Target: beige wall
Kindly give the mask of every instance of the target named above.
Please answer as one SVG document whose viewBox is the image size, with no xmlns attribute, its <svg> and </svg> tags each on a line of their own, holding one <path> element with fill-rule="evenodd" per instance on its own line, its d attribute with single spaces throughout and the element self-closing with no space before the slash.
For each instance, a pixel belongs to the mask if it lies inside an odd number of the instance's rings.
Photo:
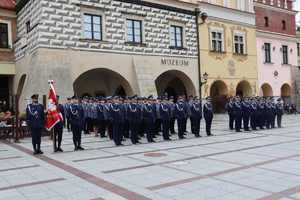
<svg viewBox="0 0 300 200">
<path fill-rule="evenodd" d="M 86 92 L 93 95 L 97 92 L 102 91 L 109 93 L 117 88 L 119 84 L 123 85 L 128 95 L 137 94 L 144 96 L 152 94 L 157 95 L 155 80 L 162 74 L 166 72 L 169 77 L 179 78 L 187 88 L 186 88 L 188 95 L 194 95 L 198 94 L 198 78 L 197 59 L 194 57 L 186 57 L 148 56 L 98 52 L 90 51 L 68 50 L 50 49 L 40 48 L 33 53 L 28 55 L 17 61 L 17 73 L 14 83 L 14 91 L 17 91 L 20 78 L 24 74 L 28 75 L 20 98 L 21 109 L 26 105 L 25 99 L 29 98 L 33 93 L 37 93 L 41 95 L 48 93 L 48 85 L 47 81 L 50 79 L 54 80 L 57 92 L 63 99 L 74 94 L 73 89 L 73 83 L 80 77 L 81 77 L 79 82 L 81 86 L 78 90 L 80 95 Z M 161 59 L 168 59 L 183 60 L 188 62 L 188 66 L 163 65 Z M 165 82 L 160 82 L 159 87 L 164 87 Z"/>
</svg>

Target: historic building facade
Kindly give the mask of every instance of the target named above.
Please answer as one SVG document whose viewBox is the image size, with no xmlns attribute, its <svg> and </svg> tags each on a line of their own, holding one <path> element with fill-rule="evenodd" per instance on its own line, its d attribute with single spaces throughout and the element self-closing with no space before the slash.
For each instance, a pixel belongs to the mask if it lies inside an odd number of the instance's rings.
<svg viewBox="0 0 300 200">
<path fill-rule="evenodd" d="M 293 9 L 293 0 L 271 0 L 267 1 L 263 0 L 255 0 L 255 7 L 257 31 L 257 37 L 258 67 L 260 95 L 263 96 L 271 96 L 282 97 L 286 101 L 291 101 L 291 97 L 294 89 L 295 83 L 292 79 L 292 69 L 298 66 L 297 61 L 297 52 L 295 18 L 296 13 Z"/>
<path fill-rule="evenodd" d="M 48 89 L 47 79 L 54 79 L 57 89 L 57 93 L 64 97 L 70 96 L 74 93 L 79 96 L 87 95 L 91 96 L 126 95 L 136 94 L 146 96 L 151 94 L 158 95 L 165 93 L 172 95 L 184 94 L 189 95 L 196 95 L 199 89 L 198 85 L 197 40 L 197 29 L 194 10 L 198 5 L 177 1 L 167 1 L 150 0 L 140 1 L 118 0 L 42 0 L 38 1 L 29 0 L 20 2 L 17 7 L 18 11 L 18 41 L 16 45 L 16 61 L 17 73 L 15 77 L 14 89 L 21 96 L 21 100 L 29 97 L 33 93 L 46 94 Z"/>
<path fill-rule="evenodd" d="M 297 56 L 298 60 L 297 61 L 297 66 L 293 66 L 292 69 L 292 79 L 294 84 L 293 85 L 292 96 L 294 97 L 294 101 L 293 104 L 294 102 L 299 110 L 300 106 L 300 30 L 299 26 L 296 33 L 297 41 Z"/>
<path fill-rule="evenodd" d="M 203 86 L 202 91 L 203 96 L 210 96 L 213 98 L 214 106 L 217 112 L 223 112 L 228 97 L 237 95 L 244 96 L 250 96 L 258 94 L 257 79 L 257 63 L 256 44 L 255 17 L 253 9 L 253 1 L 217 1 L 208 0 L 200 2 L 200 10 L 209 14 L 207 20 L 200 23 L 199 28 L 201 37 L 200 41 L 201 63 L 201 73 L 208 73 L 208 80 L 207 84 Z"/>
<path fill-rule="evenodd" d="M 16 39 L 16 21 L 15 4 L 15 0 L 4 0 L 0 2 L 0 111 L 1 113 L 1 108 L 6 109 L 10 107 L 12 99 L 11 96 L 13 93 L 12 88 L 13 78 L 15 74 L 14 54 L 13 49 L 13 45 Z"/>
</svg>

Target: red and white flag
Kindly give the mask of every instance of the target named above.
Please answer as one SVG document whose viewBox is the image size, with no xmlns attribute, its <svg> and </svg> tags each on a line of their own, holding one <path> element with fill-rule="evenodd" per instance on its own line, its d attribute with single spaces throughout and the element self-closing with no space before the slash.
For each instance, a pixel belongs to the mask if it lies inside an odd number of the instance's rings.
<svg viewBox="0 0 300 200">
<path fill-rule="evenodd" d="M 46 121 L 45 128 L 49 131 L 58 123 L 61 121 L 63 121 L 63 118 L 61 113 L 57 108 L 58 102 L 56 93 L 54 87 L 54 81 L 50 80 L 49 82 L 48 80 L 49 85 L 49 89 L 48 100 L 49 100 L 48 104 Z"/>
</svg>

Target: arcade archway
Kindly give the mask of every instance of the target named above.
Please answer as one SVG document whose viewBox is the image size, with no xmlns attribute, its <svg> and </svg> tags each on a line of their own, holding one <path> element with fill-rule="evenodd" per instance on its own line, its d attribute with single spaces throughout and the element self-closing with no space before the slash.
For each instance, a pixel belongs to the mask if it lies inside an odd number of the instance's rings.
<svg viewBox="0 0 300 200">
<path fill-rule="evenodd" d="M 273 90 L 271 86 L 267 83 L 264 83 L 261 87 L 261 95 L 264 97 L 269 97 L 273 96 Z"/>
<path fill-rule="evenodd" d="M 162 96 L 162 95 L 166 94 L 169 96 L 173 96 L 176 98 L 181 95 L 185 95 L 187 96 L 191 95 L 195 96 L 196 95 L 196 91 L 193 83 L 191 79 L 184 73 L 180 71 L 176 70 L 171 70 L 166 72 L 165 72 L 157 77 L 155 81 L 158 96 Z"/>
<path fill-rule="evenodd" d="M 225 112 L 225 106 L 227 102 L 228 90 L 227 86 L 223 81 L 219 80 L 217 81 L 215 81 L 211 86 L 210 91 L 210 95 L 212 99 L 212 102 L 214 110 L 216 113 L 220 113 Z"/>
<path fill-rule="evenodd" d="M 108 69 L 104 68 L 98 68 L 96 69 L 90 70 L 82 74 L 74 81 L 73 86 L 74 92 L 77 96 L 81 96 L 85 94 L 89 94 L 91 96 L 110 96 L 114 95 L 127 96 L 133 95 L 133 91 L 128 81 L 122 76 L 118 73 Z"/>
<path fill-rule="evenodd" d="M 252 93 L 252 89 L 250 83 L 247 81 L 241 81 L 237 86 L 236 91 L 236 95 L 242 97 L 248 97 L 253 95 Z"/>
<path fill-rule="evenodd" d="M 291 97 L 291 88 L 289 84 L 286 83 L 282 85 L 281 90 L 281 97 L 285 102 L 289 102 Z"/>
</svg>

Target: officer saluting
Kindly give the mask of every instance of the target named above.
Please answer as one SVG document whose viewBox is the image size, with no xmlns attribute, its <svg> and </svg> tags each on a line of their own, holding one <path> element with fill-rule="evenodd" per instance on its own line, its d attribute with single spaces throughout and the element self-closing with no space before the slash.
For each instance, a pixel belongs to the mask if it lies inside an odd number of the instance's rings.
<svg viewBox="0 0 300 200">
<path fill-rule="evenodd" d="M 45 120 L 45 116 L 44 109 L 43 105 L 39 104 L 38 101 L 38 97 L 40 97 L 36 94 L 35 94 L 31 96 L 32 102 L 32 103 L 28 105 L 26 111 L 27 123 L 29 128 L 31 132 L 33 149 L 34 151 L 33 153 L 34 155 L 39 154 L 43 154 L 43 153 L 40 148 L 41 144 L 41 140 L 42 132 L 44 128 Z"/>
<path fill-rule="evenodd" d="M 211 134 L 211 126 L 213 118 L 213 108 L 211 103 L 211 99 L 212 98 L 208 97 L 205 99 L 207 100 L 203 107 L 203 113 L 206 124 L 206 130 L 207 136 L 213 136 L 213 134 Z"/>
<path fill-rule="evenodd" d="M 81 136 L 84 124 L 84 112 L 82 106 L 78 104 L 78 100 L 75 96 L 73 97 L 72 98 L 72 103 L 70 106 L 70 116 L 71 128 L 73 135 L 73 142 L 75 147 L 75 151 L 79 150 L 83 150 L 85 149 L 81 147 Z"/>
</svg>

